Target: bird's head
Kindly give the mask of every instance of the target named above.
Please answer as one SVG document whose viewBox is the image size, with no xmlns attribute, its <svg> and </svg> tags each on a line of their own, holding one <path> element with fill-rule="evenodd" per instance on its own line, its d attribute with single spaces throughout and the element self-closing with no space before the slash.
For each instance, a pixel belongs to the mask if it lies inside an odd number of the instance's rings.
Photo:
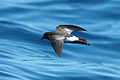
<svg viewBox="0 0 120 80">
<path fill-rule="evenodd" d="M 45 39 L 45 34 L 44 34 L 41 40 Z"/>
<path fill-rule="evenodd" d="M 46 34 L 45 32 L 41 40 L 49 38 L 48 37 L 47 32 Z"/>
</svg>

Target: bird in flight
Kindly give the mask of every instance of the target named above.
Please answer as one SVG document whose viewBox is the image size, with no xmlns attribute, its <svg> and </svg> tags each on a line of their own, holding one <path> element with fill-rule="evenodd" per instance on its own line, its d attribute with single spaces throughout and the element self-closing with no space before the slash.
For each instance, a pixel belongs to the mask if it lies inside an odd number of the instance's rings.
<svg viewBox="0 0 120 80">
<path fill-rule="evenodd" d="M 50 42 L 54 50 L 60 58 L 62 56 L 62 52 L 63 44 L 66 43 L 75 43 L 87 45 L 91 45 L 90 44 L 86 42 L 88 41 L 84 38 L 79 38 L 70 34 L 74 31 L 88 31 L 80 27 L 73 25 L 60 25 L 56 27 L 56 31 L 54 32 L 45 32 L 42 38 L 43 39 L 41 40 L 46 39 L 50 40 Z"/>
</svg>

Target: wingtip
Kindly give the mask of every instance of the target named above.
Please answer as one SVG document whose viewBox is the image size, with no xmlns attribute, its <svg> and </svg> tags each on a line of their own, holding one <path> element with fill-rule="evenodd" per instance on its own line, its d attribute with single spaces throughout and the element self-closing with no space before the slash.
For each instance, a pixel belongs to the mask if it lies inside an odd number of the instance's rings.
<svg viewBox="0 0 120 80">
<path fill-rule="evenodd" d="M 87 30 L 82 28 L 83 31 L 87 31 Z"/>
<path fill-rule="evenodd" d="M 61 56 L 58 57 L 61 58 Z"/>
<path fill-rule="evenodd" d="M 84 31 L 87 31 L 85 28 Z"/>
<path fill-rule="evenodd" d="M 60 59 L 62 55 L 57 54 L 59 57 Z"/>
</svg>

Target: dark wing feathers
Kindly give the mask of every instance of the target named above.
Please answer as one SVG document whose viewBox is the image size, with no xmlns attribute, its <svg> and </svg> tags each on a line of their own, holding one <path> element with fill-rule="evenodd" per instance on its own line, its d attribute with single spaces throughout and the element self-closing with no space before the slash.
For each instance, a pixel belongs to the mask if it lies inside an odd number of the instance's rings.
<svg viewBox="0 0 120 80">
<path fill-rule="evenodd" d="M 72 25 L 60 25 L 56 27 L 56 31 L 62 31 L 66 33 L 71 34 L 71 32 L 76 31 L 88 31 L 80 27 Z"/>
<path fill-rule="evenodd" d="M 63 56 L 62 55 L 62 50 L 64 41 L 64 37 L 62 36 L 56 35 L 54 35 L 49 38 L 51 39 L 49 39 L 53 48 L 59 57 Z"/>
</svg>

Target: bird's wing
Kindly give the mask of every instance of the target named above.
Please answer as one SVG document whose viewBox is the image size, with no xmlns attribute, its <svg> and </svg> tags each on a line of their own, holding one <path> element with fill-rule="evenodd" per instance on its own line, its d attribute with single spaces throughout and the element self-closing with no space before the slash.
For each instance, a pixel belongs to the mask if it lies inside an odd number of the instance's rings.
<svg viewBox="0 0 120 80">
<path fill-rule="evenodd" d="M 76 31 L 88 31 L 80 27 L 72 25 L 60 25 L 56 27 L 56 31 L 61 31 L 68 34 L 71 34 L 71 32 Z"/>
<path fill-rule="evenodd" d="M 65 37 L 60 35 L 52 35 L 49 39 L 54 50 L 57 54 L 60 58 L 62 55 L 62 50 Z"/>
</svg>

